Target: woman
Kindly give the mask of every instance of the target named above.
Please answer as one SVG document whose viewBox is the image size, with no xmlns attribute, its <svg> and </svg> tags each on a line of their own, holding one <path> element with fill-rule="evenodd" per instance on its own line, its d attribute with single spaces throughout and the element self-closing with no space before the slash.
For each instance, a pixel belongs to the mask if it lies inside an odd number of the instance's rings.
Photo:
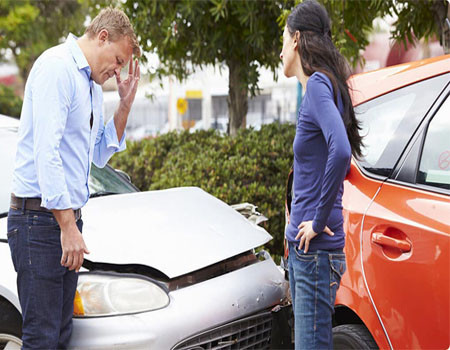
<svg viewBox="0 0 450 350">
<path fill-rule="evenodd" d="M 342 275 L 346 269 L 344 252 L 345 236 L 343 229 L 342 199 L 344 179 L 349 169 L 352 154 L 356 157 L 360 156 L 362 144 L 358 125 L 351 102 L 347 80 L 350 71 L 345 60 L 335 47 L 331 40 L 329 17 L 325 9 L 314 0 L 307 0 L 297 6 L 288 17 L 283 36 L 283 47 L 280 57 L 283 62 L 284 74 L 288 77 L 296 77 L 302 85 L 305 95 L 299 112 L 293 148 L 294 152 L 294 177 L 290 221 L 286 231 L 286 236 L 289 243 L 289 274 L 295 321 L 295 349 L 332 349 L 332 318 L 336 294 Z"/>
</svg>

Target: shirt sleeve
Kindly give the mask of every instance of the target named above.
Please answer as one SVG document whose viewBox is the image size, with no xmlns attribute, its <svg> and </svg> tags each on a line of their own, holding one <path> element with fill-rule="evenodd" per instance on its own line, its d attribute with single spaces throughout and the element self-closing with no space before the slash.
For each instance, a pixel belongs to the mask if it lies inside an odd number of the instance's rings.
<svg viewBox="0 0 450 350">
<path fill-rule="evenodd" d="M 72 208 L 71 198 L 67 187 L 65 175 L 59 149 L 69 113 L 74 90 L 73 83 L 66 65 L 60 57 L 49 57 L 43 59 L 36 68 L 31 88 L 32 94 L 34 159 L 41 196 L 41 206 L 50 209 L 57 209 L 61 210 Z"/>
<path fill-rule="evenodd" d="M 100 115 L 99 128 L 96 137 L 96 141 L 95 145 L 93 161 L 95 165 L 101 168 L 105 166 L 111 157 L 114 153 L 122 151 L 126 149 L 126 133 L 125 130 L 120 141 L 118 139 L 113 116 L 104 126 L 104 121 L 103 114 Z"/>
<path fill-rule="evenodd" d="M 351 147 L 348 138 L 345 126 L 340 113 L 334 101 L 332 86 L 330 81 L 324 76 L 317 74 L 310 78 L 307 86 L 313 112 L 313 119 L 316 125 L 321 129 L 327 145 L 328 151 L 328 157 L 322 182 L 320 201 L 315 213 L 312 226 L 315 233 L 321 233 L 324 229 L 329 216 L 334 204 L 341 185 L 345 178 L 351 157 Z"/>
</svg>

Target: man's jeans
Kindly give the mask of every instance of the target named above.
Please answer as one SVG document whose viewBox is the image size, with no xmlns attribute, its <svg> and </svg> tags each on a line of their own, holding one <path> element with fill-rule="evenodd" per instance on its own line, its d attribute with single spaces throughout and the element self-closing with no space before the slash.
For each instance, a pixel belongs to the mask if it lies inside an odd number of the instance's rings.
<svg viewBox="0 0 450 350">
<path fill-rule="evenodd" d="M 339 287 L 341 278 L 346 269 L 345 255 L 342 249 L 330 251 L 320 250 L 309 252 L 305 254 L 303 250 L 299 250 L 297 245 L 289 242 L 289 276 L 295 323 L 295 349 L 333 349 L 332 336 L 332 316 L 334 312 L 334 305 L 336 296 L 336 292 Z"/>
<path fill-rule="evenodd" d="M 60 237 L 61 232 L 56 220 L 52 213 L 37 211 L 17 209 L 10 209 L 8 217 L 8 241 L 10 248 L 14 267 L 17 273 L 17 284 L 23 319 L 22 335 L 23 349 L 66 349 L 72 330 L 73 302 L 77 284 L 78 275 L 60 264 L 62 253 Z M 78 229 L 82 230 L 82 219 L 77 222 Z"/>
</svg>

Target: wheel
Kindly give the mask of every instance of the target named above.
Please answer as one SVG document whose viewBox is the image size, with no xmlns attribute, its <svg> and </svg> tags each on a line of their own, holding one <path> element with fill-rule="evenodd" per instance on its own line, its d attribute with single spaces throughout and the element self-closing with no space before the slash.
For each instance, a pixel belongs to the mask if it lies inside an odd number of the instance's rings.
<svg viewBox="0 0 450 350">
<path fill-rule="evenodd" d="M 19 312 L 7 301 L 4 298 L 0 297 L 0 350 L 10 350 L 21 349 L 22 344 L 21 337 L 21 333 L 22 318 Z"/>
<path fill-rule="evenodd" d="M 334 349 L 338 350 L 357 349 L 363 350 L 378 349 L 378 347 L 372 336 L 368 330 L 364 325 L 360 324 L 349 324 L 345 325 L 340 325 L 333 328 L 333 345 Z"/>
</svg>

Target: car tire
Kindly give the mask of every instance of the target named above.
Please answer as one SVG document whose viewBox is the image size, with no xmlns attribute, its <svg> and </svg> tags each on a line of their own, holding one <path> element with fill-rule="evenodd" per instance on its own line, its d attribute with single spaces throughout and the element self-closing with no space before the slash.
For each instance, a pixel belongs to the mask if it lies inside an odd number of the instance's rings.
<svg viewBox="0 0 450 350">
<path fill-rule="evenodd" d="M 378 349 L 378 347 L 372 336 L 368 330 L 364 325 L 360 324 L 349 324 L 345 325 L 340 325 L 333 328 L 333 346 L 335 350 L 343 349 L 358 349 L 365 350 Z"/>
<path fill-rule="evenodd" d="M 0 350 L 11 350 L 20 349 L 22 345 L 21 337 L 22 333 L 22 318 L 20 314 L 15 307 L 6 300 L 0 296 Z"/>
</svg>

